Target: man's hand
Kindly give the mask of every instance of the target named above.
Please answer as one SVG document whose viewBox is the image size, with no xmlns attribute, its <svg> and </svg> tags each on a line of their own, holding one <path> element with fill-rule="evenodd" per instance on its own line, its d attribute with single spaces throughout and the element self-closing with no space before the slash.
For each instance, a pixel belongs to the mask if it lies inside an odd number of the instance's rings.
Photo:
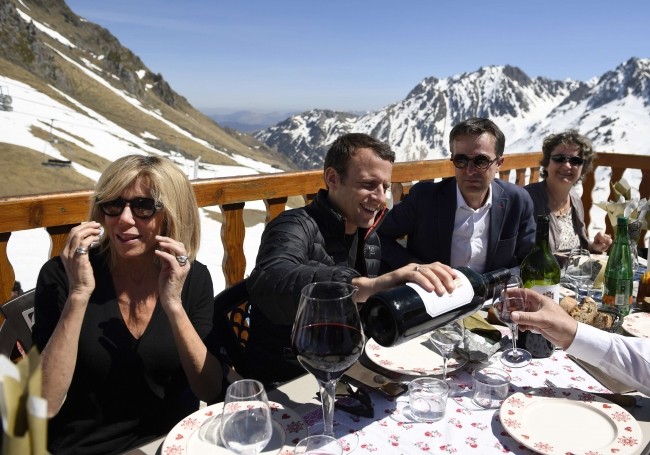
<svg viewBox="0 0 650 455">
<path fill-rule="evenodd" d="M 353 279 L 352 284 L 358 287 L 357 298 L 357 302 L 364 302 L 372 295 L 378 292 L 411 282 L 416 283 L 429 292 L 434 291 L 437 295 L 441 296 L 448 292 L 452 292 L 455 288 L 454 281 L 457 275 L 455 271 L 449 266 L 437 262 L 429 264 L 418 264 L 412 263 L 393 271 L 375 278 L 358 277 Z"/>
<path fill-rule="evenodd" d="M 540 333 L 548 340 L 555 345 L 565 349 L 569 347 L 574 340 L 577 330 L 578 323 L 562 308 L 550 298 L 546 297 L 535 291 L 526 288 L 526 305 L 527 311 L 518 311 L 511 313 L 512 320 L 518 324 L 520 330 L 534 330 Z"/>
</svg>

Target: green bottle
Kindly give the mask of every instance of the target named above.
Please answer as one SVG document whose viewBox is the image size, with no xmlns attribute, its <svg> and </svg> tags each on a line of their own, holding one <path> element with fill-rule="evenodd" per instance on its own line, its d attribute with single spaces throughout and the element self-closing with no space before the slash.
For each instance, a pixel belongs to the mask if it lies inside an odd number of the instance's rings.
<svg viewBox="0 0 650 455">
<path fill-rule="evenodd" d="M 522 280 L 525 288 L 530 288 L 553 299 L 557 303 L 559 303 L 560 297 L 560 284 L 561 272 L 559 264 L 551 251 L 549 241 L 549 225 L 550 219 L 548 215 L 539 215 L 537 219 L 536 238 L 535 245 L 522 262 L 520 267 Z"/>
<path fill-rule="evenodd" d="M 550 219 L 548 215 L 538 215 L 537 221 L 535 245 L 521 263 L 520 274 L 525 288 L 530 288 L 550 298 L 559 304 L 560 296 L 560 283 L 561 273 L 559 263 L 551 251 L 549 241 L 549 225 Z M 555 347 L 540 334 L 527 331 L 519 334 L 522 347 L 530 352 L 532 356 L 537 358 L 548 357 L 553 353 Z"/>
<path fill-rule="evenodd" d="M 623 317 L 629 313 L 632 302 L 633 284 L 633 275 L 632 260 L 628 237 L 628 218 L 620 216 L 617 220 L 617 229 L 614 242 L 610 251 L 604 277 L 603 304 L 615 306 Z"/>
</svg>

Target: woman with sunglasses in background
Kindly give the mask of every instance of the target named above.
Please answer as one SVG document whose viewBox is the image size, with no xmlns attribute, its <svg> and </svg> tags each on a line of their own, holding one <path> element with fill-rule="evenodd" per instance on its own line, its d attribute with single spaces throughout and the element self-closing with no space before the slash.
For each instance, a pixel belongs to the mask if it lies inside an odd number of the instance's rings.
<svg viewBox="0 0 650 455">
<path fill-rule="evenodd" d="M 42 353 L 43 395 L 48 401 L 48 449 L 55 454 L 105 454 L 120 453 L 166 433 L 181 419 L 198 408 L 199 400 L 214 401 L 221 393 L 224 369 L 215 354 L 219 348 L 213 328 L 213 285 L 207 267 L 195 260 L 200 240 L 200 219 L 192 186 L 181 170 L 169 159 L 150 156 L 126 156 L 111 163 L 101 176 L 92 197 L 89 221 L 73 228 L 60 256 L 50 260 L 41 269 L 36 286 L 33 340 Z"/>
<path fill-rule="evenodd" d="M 542 148 L 543 156 L 540 162 L 542 181 L 525 186 L 534 203 L 535 215 L 550 215 L 550 231 L 549 240 L 551 248 L 554 253 L 569 251 L 574 248 L 583 248 L 595 253 L 605 252 L 612 243 L 611 236 L 599 231 L 595 236 L 593 242 L 588 240 L 584 218 L 584 209 L 581 199 L 575 191 L 575 187 L 585 174 L 591 171 L 595 154 L 590 140 L 573 129 L 557 134 L 551 134 L 544 139 Z"/>
</svg>

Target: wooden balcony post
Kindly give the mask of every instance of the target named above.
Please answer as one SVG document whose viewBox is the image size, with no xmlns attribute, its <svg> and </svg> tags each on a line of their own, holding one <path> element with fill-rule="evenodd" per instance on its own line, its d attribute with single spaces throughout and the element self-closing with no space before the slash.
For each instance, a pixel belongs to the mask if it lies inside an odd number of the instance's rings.
<svg viewBox="0 0 650 455">
<path fill-rule="evenodd" d="M 230 286 L 244 278 L 246 263 L 243 247 L 245 234 L 245 228 L 243 216 L 244 203 L 236 203 L 219 205 L 223 215 L 223 221 L 221 229 L 221 237 L 224 248 L 224 253 L 222 265 L 226 283 L 226 287 Z"/>
<path fill-rule="evenodd" d="M 10 298 L 15 280 L 15 275 L 13 267 L 8 259 L 7 252 L 7 248 L 8 242 L 11 236 L 11 232 L 0 233 L 0 302 L 5 302 Z"/>
<path fill-rule="evenodd" d="M 264 199 L 264 202 L 267 210 L 267 214 L 265 219 L 265 223 L 267 224 L 285 210 L 286 204 L 288 200 L 288 197 L 281 197 L 277 198 Z"/>
</svg>

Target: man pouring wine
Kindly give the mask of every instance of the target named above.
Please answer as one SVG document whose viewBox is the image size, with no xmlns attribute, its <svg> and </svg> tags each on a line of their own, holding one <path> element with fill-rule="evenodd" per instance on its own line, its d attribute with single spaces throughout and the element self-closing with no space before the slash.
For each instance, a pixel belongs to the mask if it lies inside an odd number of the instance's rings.
<svg viewBox="0 0 650 455">
<path fill-rule="evenodd" d="M 449 267 L 440 263 L 424 264 L 410 263 L 387 274 L 378 276 L 381 253 L 380 244 L 375 231 L 386 210 L 386 192 L 389 188 L 395 155 L 389 146 L 366 134 L 352 133 L 341 136 L 331 145 L 324 162 L 324 179 L 327 189 L 321 189 L 310 205 L 284 212 L 267 225 L 262 237 L 255 268 L 247 280 L 251 306 L 250 332 L 245 355 L 250 368 L 250 375 L 267 383 L 287 381 L 305 372 L 296 360 L 290 345 L 291 329 L 295 319 L 302 288 L 309 284 L 326 281 L 337 281 L 351 284 L 357 288 L 356 302 L 364 302 L 370 295 L 406 282 L 415 282 L 427 290 L 442 295 L 453 290 L 456 273 Z"/>
</svg>

